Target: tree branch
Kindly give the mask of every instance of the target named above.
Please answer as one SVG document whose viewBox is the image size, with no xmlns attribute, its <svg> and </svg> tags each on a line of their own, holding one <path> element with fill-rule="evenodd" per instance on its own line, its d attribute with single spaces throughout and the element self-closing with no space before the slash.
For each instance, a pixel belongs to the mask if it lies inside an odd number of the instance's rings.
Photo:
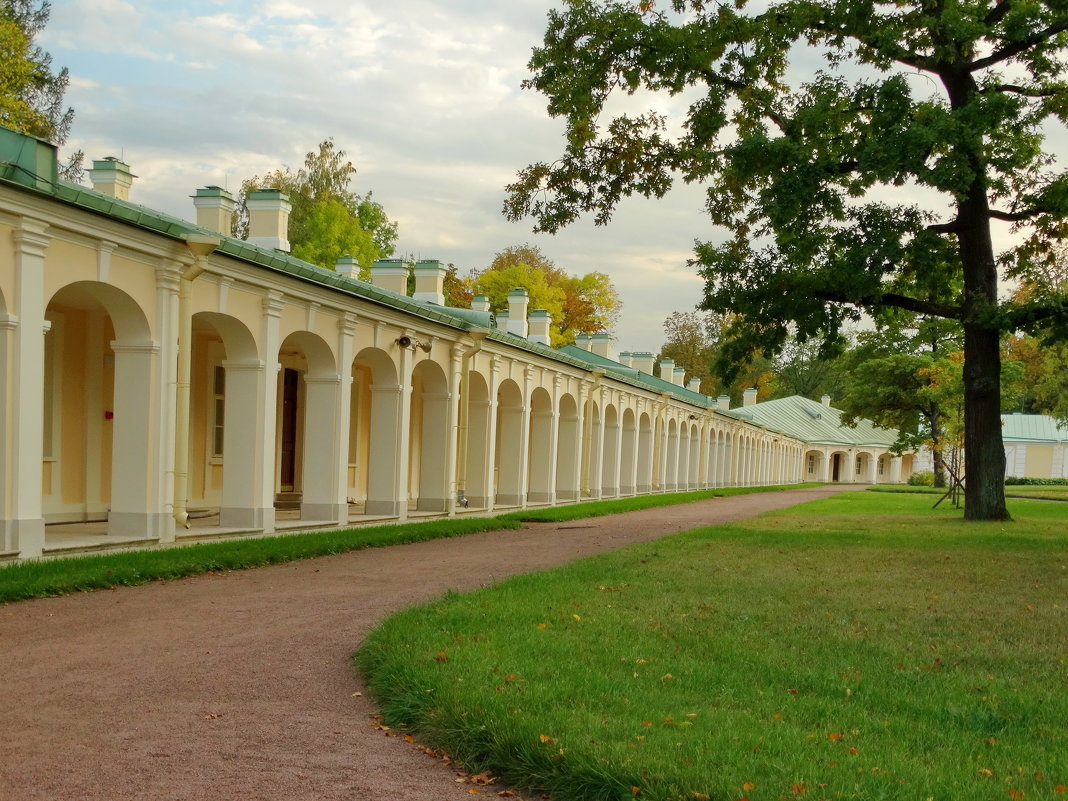
<svg viewBox="0 0 1068 801">
<path fill-rule="evenodd" d="M 1041 209 L 1034 208 L 1018 212 L 1006 212 L 995 209 L 990 210 L 989 215 L 992 219 L 996 219 L 1008 222 L 1018 222 L 1030 219 L 1042 213 Z"/>
<path fill-rule="evenodd" d="M 1013 0 L 998 0 L 995 6 L 988 12 L 983 21 L 986 26 L 990 27 L 1001 21 L 1014 6 Z"/>
<path fill-rule="evenodd" d="M 960 307 L 937 303 L 895 293 L 887 293 L 874 296 L 855 298 L 841 293 L 828 290 L 814 290 L 813 295 L 822 300 L 855 305 L 867 308 L 879 306 L 890 306 L 921 314 L 951 319 L 961 319 L 962 311 Z"/>
<path fill-rule="evenodd" d="M 1053 89 L 1043 90 L 1012 84 L 997 84 L 989 87 L 993 91 L 1004 93 L 1012 93 L 1033 98 L 1045 98 L 1058 96 L 1064 89 Z"/>
<path fill-rule="evenodd" d="M 1068 17 L 1062 17 L 1048 27 L 1024 39 L 1010 44 L 984 58 L 977 60 L 965 65 L 968 72 L 974 72 L 991 66 L 1007 60 L 1039 44 L 1068 29 Z"/>
</svg>

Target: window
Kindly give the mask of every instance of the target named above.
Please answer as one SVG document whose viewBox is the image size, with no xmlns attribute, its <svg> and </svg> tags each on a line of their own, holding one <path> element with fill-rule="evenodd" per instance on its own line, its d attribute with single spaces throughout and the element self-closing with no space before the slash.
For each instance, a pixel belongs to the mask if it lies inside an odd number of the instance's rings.
<svg viewBox="0 0 1068 801">
<path fill-rule="evenodd" d="M 225 368 L 217 364 L 214 368 L 213 381 L 213 406 L 212 443 L 211 454 L 214 459 L 223 457 L 224 435 L 225 388 Z"/>
<path fill-rule="evenodd" d="M 880 476 L 884 475 L 886 461 L 885 457 L 879 459 L 878 466 L 878 473 Z"/>
<path fill-rule="evenodd" d="M 811 474 L 815 472 L 815 454 L 809 454 L 807 458 L 807 473 Z"/>
<path fill-rule="evenodd" d="M 859 454 L 856 458 L 856 468 L 855 472 L 859 475 L 862 469 L 862 458 Z"/>
</svg>

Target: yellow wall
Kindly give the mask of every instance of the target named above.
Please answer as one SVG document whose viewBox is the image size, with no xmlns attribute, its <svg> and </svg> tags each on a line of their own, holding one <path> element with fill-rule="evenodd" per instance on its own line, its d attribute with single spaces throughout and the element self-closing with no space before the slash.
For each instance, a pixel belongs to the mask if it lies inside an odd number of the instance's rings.
<svg viewBox="0 0 1068 801">
<path fill-rule="evenodd" d="M 1024 476 L 1034 478 L 1048 478 L 1052 477 L 1053 455 L 1053 445 L 1047 445 L 1027 444 L 1026 449 Z"/>
</svg>

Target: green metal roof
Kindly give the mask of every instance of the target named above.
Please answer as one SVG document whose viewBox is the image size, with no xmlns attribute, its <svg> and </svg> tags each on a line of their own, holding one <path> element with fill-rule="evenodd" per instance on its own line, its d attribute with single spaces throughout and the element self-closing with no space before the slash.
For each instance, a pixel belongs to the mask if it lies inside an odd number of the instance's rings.
<svg viewBox="0 0 1068 801">
<path fill-rule="evenodd" d="M 712 406 L 711 400 L 706 396 L 639 370 L 635 368 L 627 367 L 617 362 L 573 345 L 567 345 L 556 350 L 579 360 L 593 369 L 603 370 L 605 374 L 623 382 L 637 386 L 659 394 L 669 393 L 676 399 L 706 409 Z"/>
<path fill-rule="evenodd" d="M 897 432 L 881 428 L 870 421 L 861 419 L 855 428 L 844 427 L 841 422 L 842 411 L 800 396 L 787 397 L 729 410 L 727 414 L 797 438 L 810 443 L 889 447 L 896 441 Z"/>
<path fill-rule="evenodd" d="M 1043 415 L 1007 414 L 1002 416 L 1002 439 L 1008 441 L 1025 441 L 1048 442 L 1068 441 L 1068 428 L 1050 416 Z"/>
</svg>

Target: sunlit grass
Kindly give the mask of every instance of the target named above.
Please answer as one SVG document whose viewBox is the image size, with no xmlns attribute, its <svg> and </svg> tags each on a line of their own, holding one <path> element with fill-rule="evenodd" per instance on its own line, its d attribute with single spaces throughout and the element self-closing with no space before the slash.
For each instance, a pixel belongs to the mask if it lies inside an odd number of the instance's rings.
<svg viewBox="0 0 1068 801">
<path fill-rule="evenodd" d="M 929 496 L 845 493 L 828 499 L 731 525 L 688 532 L 541 574 L 520 577 L 469 596 L 454 595 L 391 619 L 371 636 L 358 658 L 390 723 L 408 723 L 428 743 L 519 785 L 548 789 L 555 799 L 658 799 L 959 799 L 1062 798 L 1068 772 L 1068 506 L 1026 501 L 1011 503 L 1014 523 L 966 524 L 955 509 L 929 510 Z"/>
</svg>

